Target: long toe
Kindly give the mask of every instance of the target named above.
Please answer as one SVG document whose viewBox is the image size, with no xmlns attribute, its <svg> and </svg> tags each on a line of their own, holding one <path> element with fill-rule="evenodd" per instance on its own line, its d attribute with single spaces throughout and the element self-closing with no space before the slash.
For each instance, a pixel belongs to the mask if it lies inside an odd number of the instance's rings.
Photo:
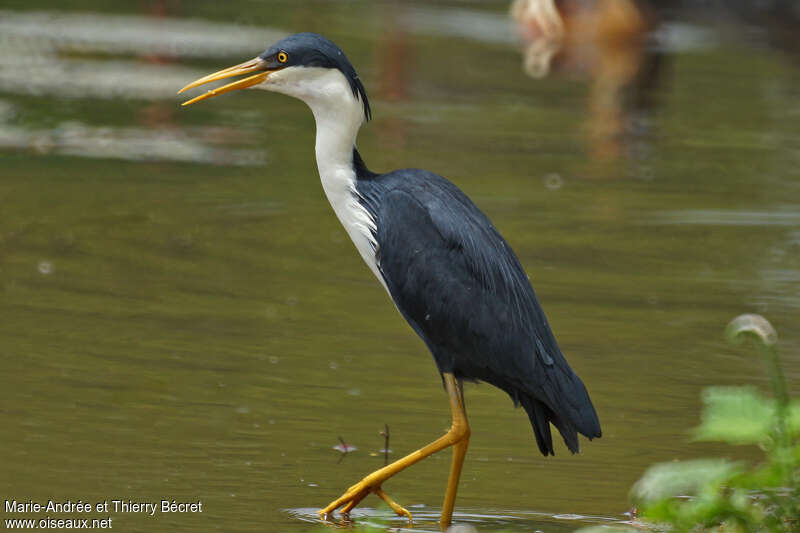
<svg viewBox="0 0 800 533">
<path fill-rule="evenodd" d="M 413 523 L 413 519 L 411 513 L 405 508 L 398 504 L 389 497 L 380 487 L 374 490 L 375 494 L 381 498 L 385 503 L 387 503 L 398 516 L 406 516 L 408 519 L 410 524 Z"/>
<path fill-rule="evenodd" d="M 369 494 L 371 491 L 370 487 L 362 483 L 358 483 L 349 489 L 344 494 L 324 508 L 317 512 L 323 519 L 332 516 L 335 511 L 343 506 L 342 512 L 347 513 Z"/>
<path fill-rule="evenodd" d="M 350 511 L 362 501 L 366 497 L 368 493 L 364 492 L 363 494 L 359 495 L 359 497 L 353 499 L 348 502 L 341 510 L 341 515 L 348 515 Z"/>
</svg>

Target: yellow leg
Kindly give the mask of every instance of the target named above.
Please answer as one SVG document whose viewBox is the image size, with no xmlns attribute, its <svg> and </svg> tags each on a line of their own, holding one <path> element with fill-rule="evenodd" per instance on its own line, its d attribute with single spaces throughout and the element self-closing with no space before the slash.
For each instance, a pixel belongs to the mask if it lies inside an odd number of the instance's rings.
<svg viewBox="0 0 800 533">
<path fill-rule="evenodd" d="M 373 472 L 351 487 L 340 497 L 318 512 L 323 517 L 327 517 L 342 506 L 344 512 L 348 512 L 367 495 L 373 491 L 388 503 L 398 515 L 412 517 L 408 511 L 391 500 L 381 489 L 382 483 L 397 473 L 431 455 L 451 445 L 455 445 L 454 452 L 445 500 L 440 522 L 444 528 L 450 524 L 458 482 L 470 433 L 464 406 L 463 392 L 459 383 L 452 374 L 444 374 L 444 382 L 449 397 L 452 416 L 452 425 L 449 431 L 437 440 L 382 468 Z"/>
<path fill-rule="evenodd" d="M 467 421 L 463 393 L 463 389 L 458 385 L 458 411 L 461 415 L 463 419 L 463 438 L 453 445 L 453 453 L 449 477 L 441 514 L 440 519 L 440 524 L 443 530 L 447 528 L 451 523 L 456 495 L 463 464 L 469 443 L 470 429 Z M 454 416 L 454 426 L 455 424 L 455 414 Z"/>
</svg>

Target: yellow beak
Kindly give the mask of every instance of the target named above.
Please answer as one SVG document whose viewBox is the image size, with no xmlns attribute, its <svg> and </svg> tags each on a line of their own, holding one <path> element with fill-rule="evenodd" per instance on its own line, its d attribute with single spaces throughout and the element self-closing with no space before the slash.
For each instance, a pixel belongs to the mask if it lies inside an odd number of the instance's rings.
<svg viewBox="0 0 800 533">
<path fill-rule="evenodd" d="M 181 106 L 186 106 L 194 103 L 203 100 L 235 90 L 249 87 L 263 82 L 272 71 L 264 71 L 266 62 L 262 59 L 257 57 L 255 58 L 211 74 L 201 78 L 183 87 L 178 93 L 179 94 L 189 89 L 214 81 L 253 72 L 259 72 L 259 73 L 215 89 L 209 91 L 199 96 L 184 102 Z"/>
</svg>

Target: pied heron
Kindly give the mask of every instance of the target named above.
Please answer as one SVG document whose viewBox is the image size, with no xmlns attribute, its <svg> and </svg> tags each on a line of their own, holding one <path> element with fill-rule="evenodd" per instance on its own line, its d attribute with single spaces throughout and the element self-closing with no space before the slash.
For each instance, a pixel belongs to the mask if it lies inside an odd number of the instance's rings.
<svg viewBox="0 0 800 533">
<path fill-rule="evenodd" d="M 444 436 L 365 477 L 319 512 L 325 518 L 338 509 L 346 514 L 371 492 L 379 496 L 400 515 L 412 516 L 381 489 L 385 481 L 407 467 L 451 445 L 454 450 L 440 521 L 444 528 L 451 522 L 457 487 L 470 435 L 465 409 L 462 382 L 480 380 L 500 388 L 527 411 L 540 452 L 546 456 L 554 454 L 550 425 L 557 427 L 570 452 L 579 451 L 578 432 L 591 439 L 602 436 L 599 421 L 585 387 L 561 353 L 523 267 L 500 233 L 474 203 L 450 181 L 426 170 L 405 169 L 379 174 L 368 169 L 356 148 L 356 136 L 363 122 L 372 116 L 364 85 L 341 49 L 331 41 L 315 33 L 299 33 L 283 39 L 253 59 L 209 75 L 188 84 L 180 92 L 220 79 L 251 74 L 185 102 L 183 106 L 237 89 L 255 87 L 296 97 L 309 105 L 316 122 L 316 159 L 322 186 L 336 214 L 361 255 L 414 331 L 421 337 L 433 355 L 451 404 L 452 426 Z"/>
</svg>

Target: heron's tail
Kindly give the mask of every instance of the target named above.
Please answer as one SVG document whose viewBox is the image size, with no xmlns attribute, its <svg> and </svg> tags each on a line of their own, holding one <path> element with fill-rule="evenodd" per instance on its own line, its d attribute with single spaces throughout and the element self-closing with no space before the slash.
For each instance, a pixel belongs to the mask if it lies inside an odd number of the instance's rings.
<svg viewBox="0 0 800 533">
<path fill-rule="evenodd" d="M 568 449 L 573 453 L 578 453 L 580 449 L 578 438 L 578 432 L 590 439 L 602 436 L 599 420 L 586 390 L 579 378 L 573 374 L 576 383 L 572 383 L 569 391 L 561 391 L 566 393 L 559 398 L 559 412 L 555 411 L 544 402 L 532 395 L 523 393 L 519 395 L 519 401 L 527 413 L 531 422 L 539 449 L 543 455 L 554 455 L 550 424 L 551 423 L 558 429 Z"/>
</svg>

